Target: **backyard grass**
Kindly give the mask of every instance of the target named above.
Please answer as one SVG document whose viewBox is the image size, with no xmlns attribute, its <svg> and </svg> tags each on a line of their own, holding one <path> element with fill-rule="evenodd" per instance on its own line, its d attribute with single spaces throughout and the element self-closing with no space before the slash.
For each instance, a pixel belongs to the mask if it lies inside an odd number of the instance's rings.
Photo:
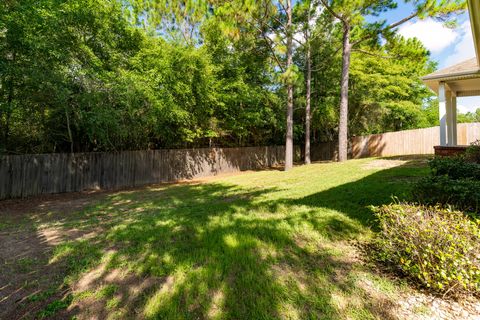
<svg viewBox="0 0 480 320">
<path fill-rule="evenodd" d="M 376 230 L 371 205 L 387 204 L 394 195 L 402 198 L 408 195 L 411 182 L 428 173 L 424 163 L 411 159 L 401 163 L 396 160 L 381 160 L 376 167 L 376 160 L 368 159 L 297 167 L 288 172 L 269 170 L 216 178 L 204 182 L 161 186 L 131 191 L 79 196 L 72 200 L 61 199 L 35 202 L 14 212 L 6 205 L 0 217 L 0 318 L 75 318 L 220 319 L 395 319 L 394 307 L 395 299 L 405 288 L 394 281 L 372 270 L 364 264 L 354 243 L 367 241 Z M 383 166 L 390 161 L 397 163 L 397 167 L 390 168 Z"/>
</svg>

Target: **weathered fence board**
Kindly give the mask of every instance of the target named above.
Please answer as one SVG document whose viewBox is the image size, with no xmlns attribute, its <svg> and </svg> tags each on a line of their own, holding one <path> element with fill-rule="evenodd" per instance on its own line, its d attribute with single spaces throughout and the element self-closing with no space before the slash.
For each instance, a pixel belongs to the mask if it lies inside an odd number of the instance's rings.
<svg viewBox="0 0 480 320">
<path fill-rule="evenodd" d="M 254 170 L 283 164 L 285 153 L 283 146 L 271 146 L 269 147 L 220 148 L 210 148 L 167 150 L 125 151 L 113 153 L 42 154 L 36 155 L 18 155 L 0 156 L 0 199 L 18 198 L 44 194 L 72 192 L 95 189 L 118 189 L 186 179 L 190 179 L 243 170 Z M 416 154 L 432 154 L 439 141 L 439 127 L 434 127 L 358 137 L 353 137 L 350 142 L 350 157 L 355 158 L 378 156 L 390 156 Z M 329 142 L 312 146 L 311 157 L 313 161 L 337 159 L 337 142 Z M 458 143 L 465 145 L 480 139 L 480 123 L 458 124 Z M 300 148 L 296 146 L 295 153 L 296 159 L 300 161 Z"/>
<path fill-rule="evenodd" d="M 43 154 L 35 155 L 18 155 L 0 156 L 0 199 L 18 198 L 36 195 L 80 191 L 94 189 L 116 189 L 209 176 L 221 173 L 264 168 L 279 165 L 283 162 L 284 152 L 282 147 L 217 148 L 166 150 L 128 151 L 112 153 Z"/>
<path fill-rule="evenodd" d="M 409 130 L 364 136 L 353 137 L 351 140 L 351 158 L 357 158 L 379 156 L 392 156 L 401 155 L 424 154 L 434 154 L 434 146 L 439 144 L 440 139 L 439 132 L 439 127 L 433 127 L 431 128 Z M 457 129 L 458 145 L 468 145 L 480 138 L 480 123 L 470 123 L 466 124 L 458 124 Z"/>
</svg>

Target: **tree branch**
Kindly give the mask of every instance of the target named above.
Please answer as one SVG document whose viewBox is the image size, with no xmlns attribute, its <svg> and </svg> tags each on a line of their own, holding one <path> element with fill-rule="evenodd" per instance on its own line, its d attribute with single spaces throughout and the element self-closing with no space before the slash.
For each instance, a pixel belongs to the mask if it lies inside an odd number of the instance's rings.
<svg viewBox="0 0 480 320">
<path fill-rule="evenodd" d="M 402 19 L 396 22 L 391 24 L 383 29 L 378 31 L 378 32 L 371 34 L 368 35 L 352 43 L 352 47 L 357 45 L 364 41 L 365 41 L 372 38 L 377 35 L 381 34 L 387 31 L 395 28 L 405 23 L 418 16 L 419 12 L 418 9 L 417 11 Z"/>
<path fill-rule="evenodd" d="M 370 52 L 360 49 L 353 49 L 352 52 L 356 52 L 368 55 L 375 57 L 381 58 L 384 59 L 394 59 L 401 58 L 398 56 L 388 56 L 374 53 Z"/>
<path fill-rule="evenodd" d="M 261 30 L 261 34 L 265 41 L 272 55 L 278 66 L 281 70 L 282 72 L 286 72 L 285 71 L 276 53 L 275 52 L 274 48 L 272 45 L 273 40 L 272 40 L 262 31 Z"/>
<path fill-rule="evenodd" d="M 279 0 L 278 2 L 281 7 L 281 8 L 286 14 L 287 10 L 286 7 L 283 5 L 282 0 Z"/>
<path fill-rule="evenodd" d="M 284 72 L 284 69 L 280 61 L 280 60 L 275 52 L 273 45 L 273 40 L 268 37 L 265 33 L 264 29 L 258 27 L 255 23 L 255 22 L 259 22 L 260 26 L 265 27 L 265 24 L 263 24 L 264 19 L 260 20 L 253 18 L 254 21 L 249 23 L 250 26 L 257 30 L 265 41 L 270 51 L 272 56 L 276 62 L 281 71 Z"/>
<path fill-rule="evenodd" d="M 320 64 L 321 67 L 319 68 L 313 69 L 310 71 L 314 72 L 321 71 L 328 61 L 329 63 L 331 59 L 336 56 L 343 47 L 339 47 L 335 52 L 325 59 L 322 64 Z"/>
<path fill-rule="evenodd" d="M 336 13 L 328 4 L 327 0 L 320 0 L 322 4 L 329 12 L 332 15 L 336 18 L 340 20 L 344 23 L 347 23 L 347 20 L 342 16 Z"/>
</svg>

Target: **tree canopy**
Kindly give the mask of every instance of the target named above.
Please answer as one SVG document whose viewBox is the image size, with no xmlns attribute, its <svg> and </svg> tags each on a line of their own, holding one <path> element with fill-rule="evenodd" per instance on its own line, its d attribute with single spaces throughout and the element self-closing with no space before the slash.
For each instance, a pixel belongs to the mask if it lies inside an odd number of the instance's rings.
<svg viewBox="0 0 480 320">
<path fill-rule="evenodd" d="M 218 146 L 243 146 L 284 144 L 288 126 L 292 124 L 292 142 L 304 145 L 307 117 L 312 143 L 337 140 L 339 132 L 339 117 L 342 28 L 317 1 L 295 1 L 289 26 L 285 1 L 197 0 L 178 1 L 158 0 L 112 1 L 96 0 L 9 0 L 0 2 L 0 141 L 0 153 L 70 152 Z M 418 40 L 407 40 L 392 32 L 387 41 L 359 44 L 352 52 L 350 75 L 350 115 L 348 125 L 350 134 L 355 135 L 429 126 L 437 123 L 432 95 L 420 81 L 420 77 L 436 68 L 428 52 Z M 378 6 L 393 6 L 396 2 L 373 2 L 371 11 Z M 373 32 L 371 26 L 354 31 L 360 36 Z M 285 121 L 287 106 L 291 107 L 291 122 Z M 439 15 L 446 7 L 438 6 Z M 307 91 L 308 78 L 312 90 Z M 478 118 L 467 114 L 469 120 Z"/>
</svg>

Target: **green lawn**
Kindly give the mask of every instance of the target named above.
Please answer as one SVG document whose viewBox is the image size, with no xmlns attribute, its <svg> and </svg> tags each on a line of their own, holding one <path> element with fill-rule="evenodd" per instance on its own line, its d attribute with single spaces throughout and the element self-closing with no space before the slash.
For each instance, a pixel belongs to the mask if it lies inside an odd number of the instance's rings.
<svg viewBox="0 0 480 320">
<path fill-rule="evenodd" d="M 50 269 L 52 276 L 34 286 L 21 306 L 27 310 L 38 310 L 29 316 L 87 318 L 93 314 L 104 318 L 201 319 L 344 319 L 395 318 L 390 307 L 398 294 L 405 288 L 366 267 L 353 242 L 368 241 L 376 227 L 370 206 L 390 202 L 392 194 L 404 198 L 408 193 L 411 182 L 427 173 L 426 167 L 413 160 L 394 168 L 367 167 L 374 159 L 296 167 L 289 172 L 273 171 L 254 172 L 214 179 L 204 183 L 169 185 L 132 191 L 97 195 L 83 208 L 66 213 L 56 208 L 44 213 L 28 212 L 25 219 L 14 224 L 5 222 L 1 227 L 3 235 L 30 232 L 40 238 L 57 231 L 61 238 L 54 244 L 44 244 L 47 255 L 20 261 L 39 278 Z"/>
</svg>

